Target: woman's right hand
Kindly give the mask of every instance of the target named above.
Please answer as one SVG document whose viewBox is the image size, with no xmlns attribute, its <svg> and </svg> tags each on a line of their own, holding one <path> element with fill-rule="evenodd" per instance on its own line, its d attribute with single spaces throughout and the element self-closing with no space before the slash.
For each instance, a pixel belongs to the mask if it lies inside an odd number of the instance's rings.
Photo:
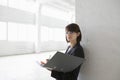
<svg viewBox="0 0 120 80">
<path fill-rule="evenodd" d="M 43 65 L 46 64 L 44 61 L 39 62 Z"/>
<path fill-rule="evenodd" d="M 45 66 L 43 65 L 47 64 L 43 61 L 41 61 L 40 64 L 41 66 Z"/>
<path fill-rule="evenodd" d="M 39 62 L 43 65 L 46 64 L 49 60 L 50 59 L 46 59 L 46 61 L 43 61 Z"/>
<path fill-rule="evenodd" d="M 49 60 L 50 59 L 46 59 L 46 62 L 42 61 L 41 60 L 41 64 L 42 66 L 46 64 Z M 47 70 L 52 71 L 50 69 Z"/>
</svg>

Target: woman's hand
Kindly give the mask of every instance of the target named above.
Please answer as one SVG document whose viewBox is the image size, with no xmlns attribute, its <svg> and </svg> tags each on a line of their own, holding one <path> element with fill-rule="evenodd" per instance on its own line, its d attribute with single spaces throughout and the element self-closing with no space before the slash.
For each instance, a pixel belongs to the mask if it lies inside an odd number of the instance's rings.
<svg viewBox="0 0 120 80">
<path fill-rule="evenodd" d="M 42 66 L 46 64 L 49 60 L 50 59 L 46 59 L 46 62 L 42 61 L 40 62 Z M 46 69 L 50 71 L 52 70 L 50 69 Z"/>
<path fill-rule="evenodd" d="M 46 63 L 42 61 L 40 62 L 37 61 L 37 64 L 41 65 L 39 66 L 44 66 Z"/>
<path fill-rule="evenodd" d="M 43 61 L 39 62 L 43 65 L 47 63 Z"/>
<path fill-rule="evenodd" d="M 42 61 L 40 62 L 42 66 L 43 65 L 46 64 L 49 60 L 50 59 L 46 59 L 46 61 Z"/>
</svg>

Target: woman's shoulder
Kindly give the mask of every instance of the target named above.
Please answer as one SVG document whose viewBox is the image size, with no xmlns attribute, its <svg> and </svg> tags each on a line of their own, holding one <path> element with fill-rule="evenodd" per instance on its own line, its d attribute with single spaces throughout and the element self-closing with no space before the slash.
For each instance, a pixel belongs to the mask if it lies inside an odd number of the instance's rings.
<svg viewBox="0 0 120 80">
<path fill-rule="evenodd" d="M 85 58 L 84 57 L 84 53 L 83 48 L 79 43 L 76 47 L 75 53 L 77 53 L 75 55 L 79 57 Z"/>
<path fill-rule="evenodd" d="M 84 49 L 83 48 L 79 42 L 76 46 L 76 48 L 80 49 Z"/>
</svg>

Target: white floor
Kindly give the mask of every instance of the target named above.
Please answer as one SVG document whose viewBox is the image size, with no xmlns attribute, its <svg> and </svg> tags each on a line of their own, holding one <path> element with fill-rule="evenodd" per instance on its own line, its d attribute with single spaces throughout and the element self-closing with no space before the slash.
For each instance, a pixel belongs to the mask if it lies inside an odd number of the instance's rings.
<svg viewBox="0 0 120 80">
<path fill-rule="evenodd" d="M 49 58 L 49 55 L 54 55 L 55 52 L 46 52 L 48 53 L 34 54 L 22 55 L 10 56 L 4 57 L 0 57 L 0 80 L 56 80 L 54 79 L 50 76 L 51 74 L 51 72 L 44 68 L 43 68 L 39 65 L 38 65 L 36 61 L 46 60 L 44 59 Z"/>
</svg>

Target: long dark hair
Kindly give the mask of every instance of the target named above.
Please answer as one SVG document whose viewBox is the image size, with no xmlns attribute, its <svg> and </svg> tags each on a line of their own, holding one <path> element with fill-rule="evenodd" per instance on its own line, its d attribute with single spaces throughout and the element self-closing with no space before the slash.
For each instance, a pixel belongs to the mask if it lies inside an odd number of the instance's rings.
<svg viewBox="0 0 120 80">
<path fill-rule="evenodd" d="M 75 23 L 70 23 L 72 24 L 67 25 L 65 29 L 67 31 L 76 32 L 76 33 L 80 32 L 80 34 L 77 38 L 77 43 L 79 43 L 81 41 L 82 37 L 81 31 L 79 25 Z M 66 37 L 66 41 L 69 42 L 67 39 Z"/>
</svg>

